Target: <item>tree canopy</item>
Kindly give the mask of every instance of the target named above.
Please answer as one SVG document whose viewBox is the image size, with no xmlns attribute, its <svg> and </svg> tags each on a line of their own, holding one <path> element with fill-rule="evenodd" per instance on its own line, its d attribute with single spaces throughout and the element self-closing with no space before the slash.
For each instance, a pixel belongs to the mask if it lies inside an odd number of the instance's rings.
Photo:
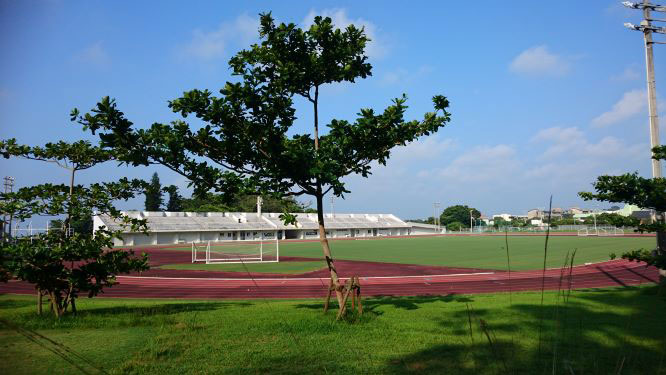
<svg viewBox="0 0 666 375">
<path fill-rule="evenodd" d="M 666 210 L 666 178 L 646 178 L 639 176 L 637 172 L 615 176 L 605 175 L 597 177 L 593 185 L 595 192 L 582 192 L 578 194 L 585 200 L 596 200 L 617 203 L 625 203 L 635 205 L 642 208 L 655 210 L 656 222 L 638 225 L 638 231 L 657 232 L 657 245 L 655 251 L 640 249 L 623 254 L 623 258 L 642 261 L 660 268 L 662 284 L 666 284 L 666 219 L 663 214 Z M 653 159 L 666 160 L 666 145 L 653 148 Z"/>
<path fill-rule="evenodd" d="M 164 188 L 163 190 L 167 192 L 169 196 L 166 207 L 166 211 L 175 212 L 183 211 L 183 197 L 179 194 L 178 187 L 174 185 L 171 185 Z"/>
<path fill-rule="evenodd" d="M 145 196 L 145 211 L 158 211 L 162 210 L 163 200 L 163 195 L 162 186 L 160 182 L 158 174 L 155 172 L 152 176 L 150 181 L 144 192 Z"/>
<path fill-rule="evenodd" d="M 466 205 L 455 205 L 446 208 L 442 213 L 440 217 L 441 224 L 447 226 L 449 223 L 458 222 L 464 227 L 469 227 L 470 219 L 470 210 L 472 213 L 472 217 L 477 220 L 481 215 L 480 211 L 474 208 L 471 208 Z"/>
<path fill-rule="evenodd" d="M 192 90 L 169 102 L 170 109 L 186 118 L 191 115 L 205 122 L 205 126 L 195 131 L 184 121 L 180 120 L 167 124 L 154 123 L 149 129 L 137 129 L 118 108 L 115 101 L 106 97 L 89 113 L 82 116 L 75 109 L 72 114 L 85 128 L 97 133 L 105 147 L 119 153 L 120 161 L 135 165 L 162 164 L 191 180 L 197 192 L 215 191 L 233 197 L 242 192 L 248 194 L 315 195 L 333 191 L 338 197 L 347 192 L 342 177 L 355 173 L 368 177 L 373 160 L 385 165 L 393 147 L 407 143 L 437 130 L 449 121 L 448 100 L 442 96 L 435 96 L 433 100 L 435 111 L 426 113 L 423 120 L 404 121 L 406 97 L 399 97 L 380 114 L 369 108 L 361 109 L 355 121 L 331 120 L 327 135 L 304 134 L 288 137 L 287 132 L 295 120 L 294 95 L 301 95 L 315 104 L 318 100 L 318 87 L 328 83 L 346 81 L 353 82 L 370 74 L 371 67 L 363 53 L 367 39 L 362 30 L 349 25 L 344 31 L 334 28 L 330 18 L 317 17 L 309 30 L 301 30 L 293 24 L 275 24 L 269 13 L 261 16 L 261 43 L 239 53 L 229 61 L 234 74 L 241 82 L 227 82 L 217 97 L 207 90 Z"/>
</svg>

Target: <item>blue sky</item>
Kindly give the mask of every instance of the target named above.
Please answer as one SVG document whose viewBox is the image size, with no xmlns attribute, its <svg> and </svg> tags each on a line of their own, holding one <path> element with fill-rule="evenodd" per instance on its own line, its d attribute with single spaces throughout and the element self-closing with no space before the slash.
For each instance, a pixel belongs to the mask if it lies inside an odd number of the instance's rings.
<svg viewBox="0 0 666 375">
<path fill-rule="evenodd" d="M 0 39 L 4 58 L 0 60 L 0 138 L 16 137 L 22 143 L 35 145 L 62 139 L 70 141 L 89 137 L 67 118 L 72 107 L 87 111 L 105 94 L 117 99 L 120 108 L 138 127 L 176 119 L 165 103 L 191 88 L 206 88 L 216 91 L 230 78 L 227 61 L 234 53 L 256 41 L 257 13 L 270 10 L 278 21 L 307 25 L 315 14 L 331 16 L 337 25 L 362 25 L 373 40 L 368 48 L 374 76 L 356 84 L 338 84 L 322 89 L 320 114 L 323 124 L 334 118 L 352 120 L 361 107 L 381 109 L 403 93 L 409 96 L 409 117 L 419 117 L 431 108 L 431 96 L 444 94 L 451 100 L 452 123 L 437 133 L 396 151 L 386 167 L 377 167 L 370 178 L 347 177 L 351 194 L 335 201 L 335 212 L 390 212 L 409 219 L 431 215 L 434 200 L 447 205 L 462 203 L 476 207 L 486 214 L 506 212 L 518 214 L 545 205 L 552 193 L 555 206 L 595 206 L 581 201 L 575 193 L 589 189 L 597 174 L 635 171 L 650 176 L 649 141 L 642 34 L 623 28 L 624 21 L 639 22 L 640 12 L 623 8 L 619 1 L 537 2 L 533 1 L 331 2 L 187 2 L 16 1 L 0 0 Z M 18 187 L 52 181 L 66 183 L 68 174 L 53 165 L 14 159 L 0 161 L 1 174 L 15 176 Z M 187 185 L 185 179 L 162 168 L 124 168 L 109 163 L 81 173 L 78 182 L 109 180 L 123 176 L 147 178 L 156 170 L 165 184 Z M 666 45 L 654 47 L 661 115 L 666 111 Z M 300 100 L 294 133 L 311 132 L 312 111 Z M 143 208 L 142 198 L 121 205 L 125 208 Z"/>
</svg>

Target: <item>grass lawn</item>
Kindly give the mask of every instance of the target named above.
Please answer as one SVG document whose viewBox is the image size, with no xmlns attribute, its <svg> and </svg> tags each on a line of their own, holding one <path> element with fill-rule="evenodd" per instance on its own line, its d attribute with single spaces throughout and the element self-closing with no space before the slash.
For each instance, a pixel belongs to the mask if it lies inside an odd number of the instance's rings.
<svg viewBox="0 0 666 375">
<path fill-rule="evenodd" d="M 365 300 L 366 313 L 357 321 L 335 322 L 333 312 L 322 316 L 320 300 L 270 301 L 219 301 L 96 299 L 80 299 L 78 317 L 67 316 L 58 321 L 50 317 L 37 317 L 34 313 L 34 298 L 26 296 L 0 295 L 0 317 L 22 327 L 33 330 L 67 346 L 112 374 L 184 374 L 284 373 L 397 374 L 407 373 L 442 374 L 556 373 L 561 374 L 666 374 L 666 327 L 663 323 L 666 301 L 656 295 L 655 287 L 574 291 L 566 304 L 555 292 L 546 292 L 544 307 L 540 307 L 540 292 L 514 293 L 510 304 L 508 294 L 426 297 L 379 298 Z M 75 369 L 58 357 L 0 324 L 0 374 L 76 373 Z M 541 351 L 539 347 L 539 328 L 542 317 Z"/>
<path fill-rule="evenodd" d="M 190 270 L 218 271 L 237 272 L 269 273 L 299 274 L 318 270 L 325 267 L 325 263 L 318 261 L 310 261 L 308 262 L 292 262 L 270 263 L 256 264 L 258 263 L 236 264 L 211 264 L 199 263 L 171 264 L 158 267 L 156 268 L 165 269 Z"/>
<path fill-rule="evenodd" d="M 357 260 L 445 266 L 496 269 L 506 269 L 506 258 L 505 241 L 503 236 L 477 236 L 469 237 L 446 237 L 400 238 L 364 240 L 345 240 L 331 241 L 332 252 L 335 259 Z M 657 242 L 654 238 L 618 237 L 591 237 L 551 236 L 549 242 L 547 267 L 559 267 L 563 264 L 566 253 L 577 249 L 575 264 L 608 260 L 611 252 L 619 254 L 625 251 L 642 248 L 653 248 Z M 509 236 L 509 245 L 512 269 L 518 270 L 539 269 L 543 266 L 544 246 L 545 237 Z M 321 248 L 319 242 L 281 242 L 280 247 L 280 256 L 297 256 L 321 258 Z M 190 250 L 181 246 L 173 249 Z"/>
</svg>

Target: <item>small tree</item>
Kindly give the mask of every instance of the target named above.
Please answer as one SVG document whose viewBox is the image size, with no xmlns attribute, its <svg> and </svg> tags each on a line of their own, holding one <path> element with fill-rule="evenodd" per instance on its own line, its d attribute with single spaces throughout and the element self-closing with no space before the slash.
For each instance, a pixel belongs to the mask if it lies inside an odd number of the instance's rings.
<svg viewBox="0 0 666 375">
<path fill-rule="evenodd" d="M 70 172 L 69 191 L 69 200 L 73 199 L 73 191 L 75 184 L 75 178 L 76 172 L 88 169 L 107 161 L 113 160 L 113 153 L 109 151 L 93 145 L 88 141 L 81 140 L 71 143 L 60 141 L 56 143 L 48 143 L 43 146 L 37 146 L 33 147 L 25 145 L 19 145 L 14 138 L 6 140 L 0 140 L 0 153 L 4 158 L 17 157 L 33 160 L 43 161 L 52 163 Z M 92 231 L 92 220 L 91 215 L 79 218 L 74 229 L 74 223 L 70 223 L 71 219 L 71 214 L 67 211 L 65 220 L 62 226 L 63 230 L 69 231 L 78 229 L 85 231 Z"/>
<path fill-rule="evenodd" d="M 666 178 L 641 178 L 636 172 L 615 176 L 599 176 L 593 184 L 596 193 L 586 192 L 578 193 L 584 200 L 594 200 L 618 203 L 625 203 L 635 205 L 642 208 L 654 210 L 656 219 L 654 223 L 638 225 L 638 231 L 656 232 L 657 245 L 655 250 L 636 250 L 625 253 L 621 256 L 626 259 L 645 262 L 658 268 L 660 273 L 660 283 L 663 291 L 666 286 L 666 222 L 664 216 L 666 209 Z M 653 158 L 666 160 L 666 145 L 653 148 Z"/>
<path fill-rule="evenodd" d="M 509 226 L 511 225 L 511 222 L 508 221 L 501 217 L 497 217 L 493 219 L 493 224 L 494 228 L 497 228 Z"/>
<path fill-rule="evenodd" d="M 440 220 L 443 226 L 453 222 L 458 222 L 465 227 L 469 227 L 470 223 L 470 211 L 473 218 L 477 219 L 482 215 L 477 209 L 468 207 L 467 205 L 455 205 L 446 208 L 440 216 Z"/>
<path fill-rule="evenodd" d="M 155 172 L 152 176 L 150 182 L 147 187 L 145 191 L 145 211 L 160 211 L 163 204 L 162 187 L 159 178 L 158 174 Z"/>
<path fill-rule="evenodd" d="M 242 194 L 272 195 L 276 197 L 308 195 L 314 197 L 318 213 L 319 237 L 338 301 L 342 305 L 342 290 L 326 235 L 323 198 L 329 192 L 340 197 L 349 192 L 341 178 L 356 173 L 366 178 L 371 172 L 372 163 L 385 164 L 394 148 L 435 132 L 449 121 L 448 100 L 442 96 L 433 97 L 434 111 L 426 113 L 422 120 L 405 121 L 406 99 L 404 95 L 379 114 L 372 109 L 361 109 L 355 121 L 333 120 L 328 124 L 328 134 L 321 134 L 319 119 L 320 87 L 337 82 L 352 82 L 371 75 L 371 67 L 364 52 L 368 39 L 363 30 L 350 25 L 344 31 L 334 27 L 330 18 L 316 17 L 311 27 L 305 31 L 292 24 L 275 24 L 270 14 L 261 14 L 260 43 L 240 52 L 228 62 L 239 82 L 227 82 L 217 97 L 207 90 L 192 90 L 168 104 L 171 109 L 186 118 L 192 114 L 206 124 L 195 132 L 185 121 L 174 121 L 170 125 L 154 124 L 148 129 L 134 129 L 132 124 L 109 98 L 105 98 L 89 113 L 81 117 L 76 109 L 72 114 L 87 129 L 98 133 L 104 145 L 120 153 L 123 161 L 135 165 L 161 164 L 189 178 L 198 194 L 214 190 L 230 198 Z M 304 98 L 313 106 L 312 134 L 286 135 L 295 121 L 294 95 Z M 285 223 L 295 223 L 297 219 L 286 210 L 282 217 Z"/>
<path fill-rule="evenodd" d="M 48 295 L 53 313 L 60 318 L 71 306 L 72 312 L 76 313 L 75 302 L 80 293 L 87 293 L 88 297 L 95 296 L 105 288 L 114 285 L 116 274 L 147 270 L 147 255 L 135 257 L 133 251 L 107 250 L 113 246 L 113 237 L 120 237 L 122 229 L 114 230 L 101 227 L 94 234 L 53 230 L 31 236 L 16 237 L 0 244 L 4 271 L 19 279 L 34 284 L 38 294 L 38 313 L 41 313 L 41 295 Z M 76 185 L 73 189 L 65 185 L 44 184 L 20 189 L 15 193 L 1 193 L 0 212 L 11 213 L 20 219 L 26 219 L 33 216 L 58 216 L 66 214 L 74 220 L 84 219 L 92 210 L 111 216 L 121 227 L 128 227 L 134 230 L 147 230 L 145 221 L 127 218 L 112 206 L 114 201 L 131 199 L 143 186 L 142 181 L 122 180 L 116 183 L 94 184 L 88 187 Z"/>
<path fill-rule="evenodd" d="M 453 222 L 451 222 L 446 225 L 447 230 L 452 231 L 459 231 L 464 227 L 462 223 L 455 221 Z"/>
</svg>

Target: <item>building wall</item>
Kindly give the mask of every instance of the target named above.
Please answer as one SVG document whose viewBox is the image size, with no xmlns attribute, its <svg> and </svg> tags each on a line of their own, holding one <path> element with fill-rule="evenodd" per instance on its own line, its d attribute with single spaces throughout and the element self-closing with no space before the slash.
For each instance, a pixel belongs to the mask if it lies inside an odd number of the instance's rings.
<svg viewBox="0 0 666 375">
<path fill-rule="evenodd" d="M 217 231 L 195 232 L 154 232 L 147 235 L 140 233 L 129 233 L 123 234 L 123 240 L 114 240 L 115 246 L 135 246 L 158 245 L 199 242 L 240 240 L 253 241 L 262 240 L 262 230 L 252 230 L 250 231 Z M 390 236 L 400 236 L 424 234 L 435 234 L 436 230 L 414 227 L 412 228 L 371 228 L 349 229 L 328 229 L 327 238 L 360 238 Z M 319 238 L 318 230 L 310 229 L 297 229 L 284 231 L 272 230 L 263 230 L 263 240 L 273 240 L 277 237 L 283 239 L 303 239 L 314 240 Z"/>
</svg>

